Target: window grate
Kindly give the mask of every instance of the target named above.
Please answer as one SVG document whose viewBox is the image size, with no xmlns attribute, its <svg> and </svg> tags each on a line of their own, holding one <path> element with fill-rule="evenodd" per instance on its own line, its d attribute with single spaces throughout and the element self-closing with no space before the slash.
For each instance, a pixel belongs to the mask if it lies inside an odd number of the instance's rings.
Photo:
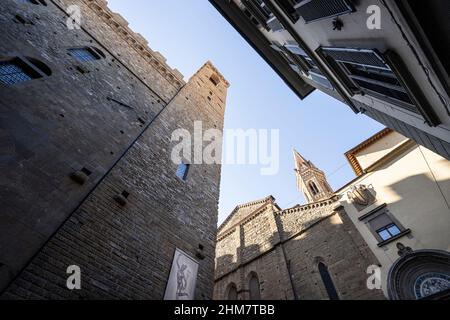
<svg viewBox="0 0 450 320">
<path fill-rule="evenodd" d="M 294 6 L 297 12 L 305 21 L 307 23 L 328 18 L 344 14 L 353 12 L 354 9 L 350 2 L 345 0 L 305 0 L 301 1 L 297 1 L 300 2 Z"/>
<path fill-rule="evenodd" d="M 68 50 L 71 56 L 75 58 L 79 61 L 82 62 L 88 62 L 98 60 L 101 58 L 90 49 L 88 48 L 74 48 Z"/>
<path fill-rule="evenodd" d="M 10 61 L 0 62 L 0 83 L 7 86 L 12 85 L 32 80 L 32 78 L 24 69 L 15 63 Z"/>
</svg>

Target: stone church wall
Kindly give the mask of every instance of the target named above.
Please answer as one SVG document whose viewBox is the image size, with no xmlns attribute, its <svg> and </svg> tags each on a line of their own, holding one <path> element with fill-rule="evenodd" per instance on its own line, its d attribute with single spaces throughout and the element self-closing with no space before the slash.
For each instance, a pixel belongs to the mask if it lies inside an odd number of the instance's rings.
<svg viewBox="0 0 450 320">
<path fill-rule="evenodd" d="M 365 299 L 383 299 L 381 290 L 368 291 L 366 283 L 368 275 L 366 271 L 369 266 L 377 263 L 372 253 L 368 250 L 367 246 L 348 219 L 344 214 L 335 213 L 318 224 L 285 243 L 286 258 L 289 262 L 291 274 L 296 291 L 300 299 L 328 299 L 328 295 L 318 270 L 317 265 L 320 261 L 326 265 L 341 300 L 350 299 L 354 300 Z"/>
<path fill-rule="evenodd" d="M 249 300 L 249 279 L 251 274 L 256 274 L 260 284 L 261 299 L 298 299 L 302 300 L 321 299 L 330 299 L 317 267 L 320 262 L 326 265 L 340 299 L 384 299 L 381 290 L 368 290 L 366 283 L 368 276 L 366 272 L 369 266 L 379 264 L 338 202 L 332 199 L 276 212 L 270 203 L 259 215 L 255 213 L 242 220 L 239 227 L 242 233 L 240 243 L 236 243 L 236 235 L 233 241 L 225 241 L 219 234 L 216 261 L 223 261 L 221 254 L 226 246 L 228 251 L 236 250 L 238 263 L 233 265 L 232 269 L 223 268 L 224 263 L 216 264 L 216 280 L 214 294 L 215 299 L 227 299 L 228 288 L 236 284 L 238 299 Z M 226 233 L 226 225 L 221 229 Z"/>
</svg>

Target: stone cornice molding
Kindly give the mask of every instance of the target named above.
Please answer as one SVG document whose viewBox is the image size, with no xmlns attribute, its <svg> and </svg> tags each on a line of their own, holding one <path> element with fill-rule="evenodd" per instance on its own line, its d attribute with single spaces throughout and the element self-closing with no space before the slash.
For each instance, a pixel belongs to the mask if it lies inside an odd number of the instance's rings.
<svg viewBox="0 0 450 320">
<path fill-rule="evenodd" d="M 275 212 L 275 215 L 284 215 L 297 212 L 308 211 L 314 209 L 323 207 L 327 207 L 334 204 L 338 200 L 337 196 L 333 195 L 332 197 L 326 200 L 321 201 L 308 204 L 304 205 L 298 205 L 292 208 L 279 211 Z"/>
</svg>

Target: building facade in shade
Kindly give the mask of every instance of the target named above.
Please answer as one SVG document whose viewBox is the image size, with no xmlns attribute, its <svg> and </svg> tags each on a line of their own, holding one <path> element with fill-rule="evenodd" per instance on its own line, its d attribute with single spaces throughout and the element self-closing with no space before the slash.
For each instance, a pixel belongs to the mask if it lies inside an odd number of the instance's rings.
<svg viewBox="0 0 450 320">
<path fill-rule="evenodd" d="M 381 264 L 381 279 L 382 287 L 386 295 L 393 299 L 450 299 L 450 162 L 444 158 L 394 131 L 385 129 L 349 151 L 346 155 L 352 167 L 357 175 L 356 179 L 336 192 L 348 215 Z"/>
<path fill-rule="evenodd" d="M 110 10 L 105 0 L 90 0 L 76 1 L 81 13 L 81 27 L 76 27 L 66 11 L 75 1 L 57 0 L 22 1 L 6 0 L 2 2 L 0 25 L 3 32 L 0 48 L 0 132 L 1 142 L 0 166 L 2 170 L 0 181 L 0 287 L 2 299 L 164 299 L 207 299 L 212 297 L 216 232 L 221 168 L 219 164 L 207 165 L 190 164 L 190 158 L 178 165 L 171 160 L 172 147 L 179 141 L 171 141 L 172 132 L 178 128 L 194 133 L 194 121 L 202 121 L 203 129 L 222 130 L 228 82 L 209 61 L 186 82 L 178 71 L 169 67 L 161 54 L 150 49 L 143 37 L 131 31 L 123 18 Z M 77 266 L 81 271 L 81 290 L 68 290 L 67 280 Z M 173 272 L 186 278 L 181 288 L 174 280 Z"/>
<path fill-rule="evenodd" d="M 310 202 L 306 204 L 283 210 L 275 203 L 275 199 L 271 196 L 261 200 L 237 206 L 231 214 L 219 228 L 216 249 L 216 266 L 214 298 L 227 300 L 247 300 L 272 299 L 276 300 L 363 299 L 385 299 L 382 290 L 370 290 L 367 285 L 367 270 L 369 266 L 377 266 L 379 263 L 347 215 L 338 198 L 331 191 L 323 172 L 295 151 L 294 156 L 299 189 Z"/>
<path fill-rule="evenodd" d="M 450 33 L 450 2 L 446 0 L 421 1 L 417 0 L 239 0 L 225 1 L 209 0 L 302 99 L 316 89 L 336 98 L 349 106 L 354 112 L 366 115 L 450 160 L 450 67 L 447 57 L 450 50 L 450 38 L 445 36 Z"/>
</svg>

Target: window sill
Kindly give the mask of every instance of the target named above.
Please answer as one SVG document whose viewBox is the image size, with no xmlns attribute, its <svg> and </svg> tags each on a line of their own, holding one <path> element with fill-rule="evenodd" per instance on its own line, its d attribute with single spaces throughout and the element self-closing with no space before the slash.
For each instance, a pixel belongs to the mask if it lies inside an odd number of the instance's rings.
<svg viewBox="0 0 450 320">
<path fill-rule="evenodd" d="M 379 243 L 378 242 L 378 247 L 382 247 L 403 237 L 411 233 L 411 231 L 410 229 L 406 229 L 399 234 L 387 240 L 383 241 Z"/>
</svg>

